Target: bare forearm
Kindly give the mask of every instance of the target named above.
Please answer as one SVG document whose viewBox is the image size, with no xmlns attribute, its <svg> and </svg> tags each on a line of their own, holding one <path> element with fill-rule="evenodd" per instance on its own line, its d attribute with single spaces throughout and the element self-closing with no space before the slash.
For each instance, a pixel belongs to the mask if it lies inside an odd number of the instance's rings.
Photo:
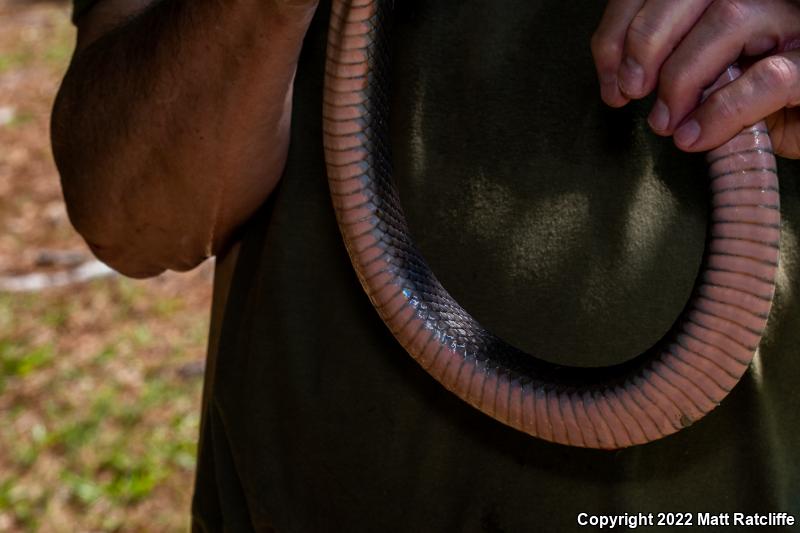
<svg viewBox="0 0 800 533">
<path fill-rule="evenodd" d="M 53 143 L 70 215 L 75 225 L 100 257 L 130 276 L 153 275 L 166 268 L 188 269 L 219 248 L 237 225 L 249 216 L 272 190 L 283 168 L 288 140 L 291 87 L 300 46 L 313 9 L 310 2 L 294 7 L 288 2 L 257 0 L 164 0 L 77 53 L 59 93 L 53 116 Z"/>
</svg>

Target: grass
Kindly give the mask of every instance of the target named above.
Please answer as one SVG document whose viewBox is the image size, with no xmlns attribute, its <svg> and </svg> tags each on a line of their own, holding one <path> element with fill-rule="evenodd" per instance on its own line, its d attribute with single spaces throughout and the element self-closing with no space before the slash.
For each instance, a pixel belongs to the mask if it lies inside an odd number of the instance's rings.
<svg viewBox="0 0 800 533">
<path fill-rule="evenodd" d="M 17 71 L 44 63 L 57 69 L 61 69 L 70 59 L 73 47 L 74 31 L 69 22 L 64 16 L 64 10 L 51 9 L 47 10 L 45 16 L 49 18 L 44 24 L 27 27 L 26 32 L 13 48 L 6 50 L 0 51 L 0 74 Z M 22 10 L 22 7 L 13 6 L 5 9 L 13 9 Z M 38 33 L 47 31 L 49 35 L 43 36 Z"/>
<path fill-rule="evenodd" d="M 209 313 L 211 267 L 207 265 L 187 275 L 168 274 L 143 282 L 116 277 L 32 294 L 0 294 L 0 531 L 186 531 L 195 465 L 202 378 L 196 370 L 204 359 Z M 41 271 L 36 261 L 38 251 L 55 250 L 85 253 L 90 258 L 82 241 L 71 228 L 63 204 L 57 173 L 50 157 L 48 125 L 52 100 L 71 53 L 75 30 L 69 22 L 69 3 L 0 0 L 0 108 L 12 110 L 11 120 L 0 125 L 0 261 L 0 277 Z"/>
<path fill-rule="evenodd" d="M 70 289 L 48 295 L 0 296 L 0 324 L 4 332 L 13 332 L 0 341 L 0 407 L 5 408 L 5 423 L 0 426 L 0 526 L 7 523 L 24 530 L 52 530 L 66 514 L 85 529 L 111 531 L 130 528 L 138 509 L 151 509 L 154 500 L 159 509 L 158 520 L 164 530 L 183 529 L 188 521 L 188 503 L 195 460 L 199 419 L 200 377 L 185 378 L 180 368 L 197 360 L 206 341 L 207 318 L 187 309 L 174 294 L 154 295 L 152 284 L 118 278 L 91 283 L 78 296 Z M 164 493 L 181 495 L 173 507 L 158 505 Z"/>
</svg>

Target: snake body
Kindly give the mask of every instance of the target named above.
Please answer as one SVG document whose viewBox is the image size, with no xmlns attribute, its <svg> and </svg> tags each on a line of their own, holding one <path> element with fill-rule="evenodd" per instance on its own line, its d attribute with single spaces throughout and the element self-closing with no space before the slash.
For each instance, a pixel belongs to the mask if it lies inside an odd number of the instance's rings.
<svg viewBox="0 0 800 533">
<path fill-rule="evenodd" d="M 667 436 L 695 422 L 716 407 L 745 373 L 758 347 L 772 303 L 779 256 L 780 224 L 779 195 L 775 161 L 765 124 L 760 123 L 746 129 L 729 142 L 708 154 L 711 217 L 703 265 L 689 303 L 669 334 L 652 349 L 626 363 L 602 368 L 576 368 L 553 364 L 518 350 L 482 327 L 446 292 L 412 241 L 393 178 L 388 132 L 389 27 L 393 4 L 391 0 L 333 0 L 329 31 L 323 107 L 324 148 L 331 196 L 340 230 L 357 276 L 377 312 L 402 346 L 430 375 L 463 400 L 502 423 L 539 438 L 571 446 L 612 449 L 645 443 Z"/>
</svg>

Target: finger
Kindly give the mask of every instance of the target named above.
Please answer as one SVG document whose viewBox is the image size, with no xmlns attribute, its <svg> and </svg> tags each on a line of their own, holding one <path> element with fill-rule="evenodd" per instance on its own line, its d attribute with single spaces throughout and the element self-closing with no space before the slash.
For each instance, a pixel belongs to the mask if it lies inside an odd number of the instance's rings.
<svg viewBox="0 0 800 533">
<path fill-rule="evenodd" d="M 742 129 L 759 121 L 771 114 L 785 107 L 792 107 L 800 104 L 800 51 L 793 51 L 767 57 L 755 63 L 738 79 L 712 93 L 687 119 L 675 132 L 674 139 L 677 146 L 681 149 L 694 152 L 708 150 L 721 145 L 739 133 Z"/>
<path fill-rule="evenodd" d="M 635 15 L 627 29 L 623 56 L 618 75 L 621 92 L 628 98 L 640 98 L 650 93 L 656 86 L 659 71 L 665 60 L 679 42 L 690 31 L 712 0 L 687 1 L 665 0 L 650 0 L 644 4 L 640 11 Z"/>
<path fill-rule="evenodd" d="M 743 55 L 758 55 L 782 45 L 800 24 L 800 9 L 785 2 L 760 2 L 745 0 L 717 0 L 711 4 L 697 23 L 665 62 L 659 78 L 659 97 L 650 116 L 650 124 L 657 133 L 669 135 L 699 103 L 703 90 L 711 84 L 726 67 Z"/>
<path fill-rule="evenodd" d="M 644 3 L 645 0 L 610 0 L 607 5 L 598 27 L 592 37 L 591 42 L 591 49 L 597 71 L 601 89 L 601 97 L 605 103 L 613 107 L 619 107 L 626 104 L 629 100 L 620 92 L 617 75 L 622 57 L 626 32 L 631 21 Z"/>
</svg>

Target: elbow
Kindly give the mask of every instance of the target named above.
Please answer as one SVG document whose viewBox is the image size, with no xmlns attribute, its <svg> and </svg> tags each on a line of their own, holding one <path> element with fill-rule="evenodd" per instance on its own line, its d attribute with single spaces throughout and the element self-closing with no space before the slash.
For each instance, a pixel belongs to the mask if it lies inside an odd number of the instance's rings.
<svg viewBox="0 0 800 533">
<path fill-rule="evenodd" d="M 81 78 L 67 74 L 53 108 L 51 131 L 52 151 L 61 179 L 63 193 L 70 221 L 97 258 L 126 276 L 137 278 L 153 277 L 166 270 L 186 271 L 195 267 L 227 244 L 234 232 L 263 201 L 279 177 L 284 149 L 277 150 L 262 164 L 263 156 L 229 149 L 229 157 L 210 154 L 204 135 L 174 135 L 174 131 L 187 120 L 177 120 L 166 128 L 142 119 L 148 115 L 141 110 L 121 118 L 90 108 L 87 99 L 81 99 L 75 80 Z M 264 179 L 263 173 L 251 170 L 264 167 L 277 169 Z"/>
<path fill-rule="evenodd" d="M 53 155 L 61 178 L 62 190 L 70 221 L 97 258 L 122 274 L 134 278 L 154 277 L 167 270 L 187 271 L 193 268 L 211 255 L 211 240 L 215 230 L 213 215 L 217 199 L 197 188 L 188 189 L 185 184 L 189 180 L 175 169 L 154 163 L 150 153 L 141 154 L 141 146 L 135 143 L 106 145 L 95 130 L 97 126 L 85 121 L 86 114 L 70 108 L 59 93 L 52 115 L 51 138 Z"/>
<path fill-rule="evenodd" d="M 83 237 L 92 252 L 99 260 L 123 275 L 131 278 L 140 279 L 152 278 L 159 275 L 167 270 L 182 271 L 189 271 L 204 261 L 209 256 L 200 253 L 190 254 L 180 257 L 167 247 L 168 253 L 159 253 L 158 249 L 149 249 L 123 237 L 108 241 L 104 244 Z"/>
<path fill-rule="evenodd" d="M 197 197 L 168 185 L 175 180 L 166 179 L 172 170 L 150 164 L 135 149 L 119 150 L 104 149 L 91 141 L 98 136 L 85 134 L 92 129 L 79 119 L 80 115 L 65 105 L 60 93 L 52 113 L 51 140 L 54 159 L 61 178 L 62 190 L 70 221 L 98 259 L 123 275 L 134 278 L 147 278 L 157 276 L 166 270 L 187 271 L 198 265 L 211 255 L 211 240 L 214 233 L 214 219 L 206 214 L 214 212 L 213 198 Z"/>
<path fill-rule="evenodd" d="M 141 279 L 151 278 L 159 275 L 165 271 L 166 267 L 156 264 L 145 254 L 141 254 L 127 246 L 123 245 L 104 245 L 91 241 L 84 236 L 84 239 L 92 252 L 98 259 L 116 271 L 130 278 Z"/>
<path fill-rule="evenodd" d="M 142 279 L 157 276 L 166 270 L 187 271 L 200 264 L 211 255 L 212 224 L 195 213 L 188 214 L 177 205 L 175 210 L 169 209 L 170 201 L 165 198 L 154 199 L 150 202 L 124 187 L 113 187 L 108 184 L 137 181 L 141 178 L 76 173 L 69 165 L 59 164 L 64 196 L 70 221 L 75 229 L 83 238 L 92 252 L 98 259 L 125 276 Z"/>
<path fill-rule="evenodd" d="M 211 255 L 211 249 L 205 232 L 200 224 L 192 228 L 176 224 L 168 217 L 153 220 L 147 212 L 140 215 L 132 214 L 125 208 L 103 207 L 93 203 L 94 207 L 88 210 L 84 202 L 68 202 L 68 211 L 70 219 L 77 232 L 81 235 L 96 258 L 125 276 L 138 279 L 155 277 L 167 270 L 188 271 L 197 266 Z"/>
</svg>

